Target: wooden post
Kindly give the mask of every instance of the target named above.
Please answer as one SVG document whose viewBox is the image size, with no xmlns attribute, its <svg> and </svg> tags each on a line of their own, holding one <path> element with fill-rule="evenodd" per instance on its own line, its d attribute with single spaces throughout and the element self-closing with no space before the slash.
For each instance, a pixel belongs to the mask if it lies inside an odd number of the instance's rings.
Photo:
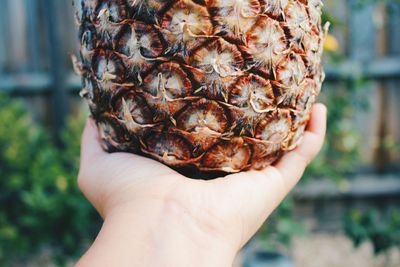
<svg viewBox="0 0 400 267">
<path fill-rule="evenodd" d="M 386 115 L 388 108 L 386 87 L 386 83 L 384 81 L 380 81 L 378 85 L 379 95 L 378 94 L 379 116 L 377 135 L 378 141 L 375 154 L 375 163 L 378 172 L 383 173 L 388 165 L 389 159 L 386 147 L 385 146 L 385 139 L 387 135 L 387 119 Z M 387 19 L 386 14 L 386 6 L 383 2 L 377 5 L 376 12 L 377 17 L 376 21 L 377 25 L 377 45 L 378 55 L 382 57 L 386 56 L 387 50 L 387 32 L 384 27 Z"/>
<path fill-rule="evenodd" d="M 398 163 L 400 162 L 400 86 L 400 76 L 399 76 L 388 81 L 386 87 L 388 107 L 386 111 L 387 129 L 386 141 L 389 146 L 389 156 L 391 171 L 400 171 L 400 167 Z M 389 17 L 387 25 L 387 56 L 389 57 L 400 56 L 400 3 L 390 3 L 388 9 L 388 17 Z"/>
<path fill-rule="evenodd" d="M 353 4 L 357 1 L 353 0 L 349 2 L 349 8 L 351 8 L 349 19 L 350 28 L 349 37 L 349 55 L 350 59 L 360 62 L 362 64 L 367 64 L 376 58 L 376 32 L 373 18 L 375 9 L 373 4 L 369 4 L 361 8 L 358 8 Z M 379 123 L 379 108 L 377 100 L 379 96 L 376 82 L 370 82 L 367 84 L 362 86 L 358 91 L 356 97 L 360 97 L 368 102 L 369 106 L 369 110 L 363 113 L 359 112 L 355 118 L 361 137 L 361 158 L 363 167 L 365 171 L 373 171 L 375 170 L 370 168 L 375 165 L 374 163 L 375 159 L 374 154 L 379 142 L 377 132 Z"/>
<path fill-rule="evenodd" d="M 2 8 L 0 10 L 0 35 L 2 39 L 0 42 L 0 78 L 3 73 L 6 63 L 6 50 L 7 46 L 6 31 L 6 18 L 5 13 L 7 13 L 8 6 L 8 2 L 6 1 L 2 4 Z"/>
<path fill-rule="evenodd" d="M 63 35 L 58 26 L 58 5 L 59 1 L 50 0 L 46 0 L 44 6 L 47 25 L 48 37 L 48 45 L 50 53 L 50 71 L 52 79 L 51 104 L 53 112 L 52 116 L 53 132 L 54 136 L 60 145 L 60 137 L 59 135 L 60 131 L 64 125 L 65 119 L 68 112 L 68 98 L 66 90 L 66 76 L 67 70 L 63 55 L 64 51 L 62 39 Z"/>
<path fill-rule="evenodd" d="M 40 49 L 40 44 L 39 40 L 40 34 L 38 30 L 39 29 L 38 20 L 38 0 L 25 0 L 25 8 L 27 16 L 27 38 L 28 42 L 27 49 L 29 53 L 30 62 L 29 71 L 36 72 L 40 71 L 41 64 L 43 60 L 41 60 Z"/>
</svg>

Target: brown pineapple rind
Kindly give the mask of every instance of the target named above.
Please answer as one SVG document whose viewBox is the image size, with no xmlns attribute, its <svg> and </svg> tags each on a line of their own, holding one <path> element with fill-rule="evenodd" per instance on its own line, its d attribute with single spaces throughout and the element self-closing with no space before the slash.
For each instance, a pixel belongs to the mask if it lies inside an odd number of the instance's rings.
<svg viewBox="0 0 400 267">
<path fill-rule="evenodd" d="M 300 141 L 306 127 L 313 103 L 319 93 L 324 76 L 321 61 L 325 31 L 321 24 L 321 12 L 322 4 L 319 0 L 75 0 L 76 20 L 80 28 L 79 32 L 81 47 L 80 60 L 76 67 L 82 76 L 83 84 L 81 95 L 87 99 L 93 117 L 97 122 L 104 149 L 108 151 L 126 151 L 149 156 L 179 170 L 188 169 L 209 172 L 231 173 L 251 169 L 261 169 L 275 162 L 284 152 L 295 148 Z"/>
</svg>

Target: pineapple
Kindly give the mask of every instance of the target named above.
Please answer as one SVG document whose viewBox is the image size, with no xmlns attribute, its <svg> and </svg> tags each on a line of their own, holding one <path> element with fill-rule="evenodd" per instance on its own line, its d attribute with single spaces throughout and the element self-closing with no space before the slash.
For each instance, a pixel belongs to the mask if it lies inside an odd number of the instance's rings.
<svg viewBox="0 0 400 267">
<path fill-rule="evenodd" d="M 82 96 L 87 99 L 93 117 L 97 122 L 104 149 L 111 152 L 118 151 L 132 152 L 153 158 L 178 170 L 188 169 L 194 171 L 231 173 L 252 169 L 261 169 L 273 163 L 284 153 L 294 148 L 300 141 L 310 115 L 311 107 L 319 93 L 324 76 L 321 60 L 326 29 L 321 27 L 321 12 L 322 4 L 320 0 L 75 0 L 76 13 L 81 47 L 80 60 L 76 64 L 83 81 Z"/>
</svg>

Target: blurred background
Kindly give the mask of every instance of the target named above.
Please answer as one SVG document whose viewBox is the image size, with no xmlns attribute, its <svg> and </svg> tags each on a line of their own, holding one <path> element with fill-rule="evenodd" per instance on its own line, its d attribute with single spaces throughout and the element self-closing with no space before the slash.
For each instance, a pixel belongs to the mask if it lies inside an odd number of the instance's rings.
<svg viewBox="0 0 400 267">
<path fill-rule="evenodd" d="M 332 26 L 325 44 L 325 62 L 327 77 L 320 100 L 329 106 L 329 128 L 327 141 L 321 154 L 308 170 L 301 183 L 238 257 L 236 265 L 248 267 L 264 266 L 333 267 L 400 267 L 400 0 L 325 0 L 324 21 L 330 21 Z M 80 135 L 88 112 L 85 102 L 79 97 L 80 79 L 73 73 L 70 55 L 77 54 L 77 32 L 71 1 L 37 0 L 2 0 L 0 12 L 0 266 L 70 266 L 93 240 L 101 225 L 100 218 L 77 189 L 76 178 L 78 168 Z"/>
</svg>

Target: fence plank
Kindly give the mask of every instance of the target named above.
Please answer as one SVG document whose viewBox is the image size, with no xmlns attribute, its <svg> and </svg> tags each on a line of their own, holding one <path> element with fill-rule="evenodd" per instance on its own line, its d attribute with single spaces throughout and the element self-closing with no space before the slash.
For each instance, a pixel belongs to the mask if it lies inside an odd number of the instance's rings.
<svg viewBox="0 0 400 267">
<path fill-rule="evenodd" d="M 73 7 L 71 3 L 71 1 L 63 1 L 61 6 L 62 10 L 62 16 L 59 17 L 62 19 L 62 23 L 60 23 L 63 27 L 62 29 L 64 33 L 64 40 L 65 48 L 67 53 L 73 53 L 77 54 L 79 49 L 78 41 L 78 37 L 77 30 L 78 32 L 78 27 L 75 21 L 75 16 L 71 15 L 75 12 Z M 68 56 L 67 61 L 68 65 L 71 65 L 70 59 Z"/>
<path fill-rule="evenodd" d="M 26 15 L 23 0 L 9 0 L 9 8 L 7 16 L 8 29 L 8 33 L 6 38 L 9 38 L 9 45 L 7 53 L 8 57 L 8 63 L 11 69 L 15 71 L 20 72 L 26 70 L 26 66 L 29 65 L 29 60 L 26 51 L 27 44 L 26 31 L 27 33 L 26 24 Z M 18 19 L 13 15 L 10 14 L 18 14 Z"/>
<path fill-rule="evenodd" d="M 40 71 L 41 63 L 40 46 L 39 48 L 40 43 L 39 40 L 40 34 L 38 22 L 38 4 L 37 0 L 25 0 L 25 6 L 27 17 L 27 38 L 28 42 L 27 49 L 29 52 L 30 66 L 30 70 L 36 72 Z"/>
<path fill-rule="evenodd" d="M 376 31 L 374 23 L 372 19 L 374 16 L 375 9 L 375 5 L 369 4 L 362 8 L 358 8 L 354 7 L 354 3 L 357 0 L 349 1 L 349 8 L 353 11 L 350 14 L 350 32 L 349 41 L 350 43 L 349 48 L 350 58 L 359 60 L 359 61 L 363 62 L 367 61 L 372 58 L 376 55 Z"/>
<path fill-rule="evenodd" d="M 4 71 L 6 63 L 6 50 L 8 47 L 6 41 L 7 43 L 6 34 L 6 24 L 5 20 L 6 20 L 5 14 L 7 9 L 8 9 L 8 2 L 4 2 L 2 7 L 0 10 L 0 77 Z"/>
<path fill-rule="evenodd" d="M 60 1 L 47 0 L 45 7 L 46 20 L 49 40 L 48 40 L 50 55 L 50 66 L 53 85 L 52 96 L 52 107 L 53 112 L 52 117 L 54 135 L 59 142 L 59 135 L 60 131 L 64 125 L 65 119 L 68 109 L 67 107 L 68 103 L 68 97 L 66 93 L 66 76 L 67 72 L 63 58 L 65 54 L 62 35 L 56 22 L 59 15 L 57 4 Z"/>
<path fill-rule="evenodd" d="M 0 47 L 5 49 L 2 51 L 0 51 L 0 62 L 2 65 L 0 68 L 1 72 L 2 72 L 6 71 L 9 63 L 7 53 L 8 55 L 8 50 L 10 46 L 9 31 L 8 24 L 9 2 L 10 1 L 5 1 L 2 6 L 0 10 L 0 34 L 1 32 L 0 40 L 1 42 Z"/>
<path fill-rule="evenodd" d="M 388 50 L 391 55 L 400 55 L 400 4 L 398 3 L 393 3 L 389 4 L 389 13 L 388 28 L 389 34 L 387 35 L 388 39 Z"/>
<path fill-rule="evenodd" d="M 350 17 L 349 56 L 350 58 L 359 62 L 362 64 L 374 59 L 376 56 L 376 37 L 377 33 L 374 23 L 372 19 L 375 11 L 375 5 L 369 4 L 362 8 L 355 8 L 353 4 L 356 2 L 353 0 L 349 2 L 349 6 L 352 10 Z M 379 101 L 379 95 L 376 82 L 371 82 L 367 85 L 359 87 L 357 98 L 358 97 L 367 101 L 370 109 L 366 112 L 357 112 L 355 119 L 356 124 L 358 129 L 362 129 L 359 133 L 361 137 L 360 157 L 363 164 L 363 168 L 371 168 L 374 164 L 375 149 L 378 145 L 379 115 L 380 108 Z"/>
<path fill-rule="evenodd" d="M 400 167 L 398 163 L 400 162 L 400 87 L 400 74 L 397 79 L 390 80 L 387 84 L 386 92 L 387 94 L 388 104 L 386 118 L 388 122 L 388 126 L 386 140 L 388 147 L 390 158 L 390 164 L 391 170 L 399 171 Z M 388 55 L 394 57 L 400 55 L 400 3 L 389 4 L 389 19 L 387 24 L 388 32 L 387 36 L 388 48 Z"/>
<path fill-rule="evenodd" d="M 348 14 L 349 10 L 347 7 L 347 0 L 324 0 L 324 10 L 326 10 L 338 21 L 342 22 L 346 22 L 350 16 L 350 14 Z M 344 27 L 344 25 L 337 25 L 331 28 L 329 32 L 334 35 L 340 45 L 338 49 L 341 53 L 345 54 L 348 49 L 347 44 L 348 46 L 348 27 Z"/>
</svg>

